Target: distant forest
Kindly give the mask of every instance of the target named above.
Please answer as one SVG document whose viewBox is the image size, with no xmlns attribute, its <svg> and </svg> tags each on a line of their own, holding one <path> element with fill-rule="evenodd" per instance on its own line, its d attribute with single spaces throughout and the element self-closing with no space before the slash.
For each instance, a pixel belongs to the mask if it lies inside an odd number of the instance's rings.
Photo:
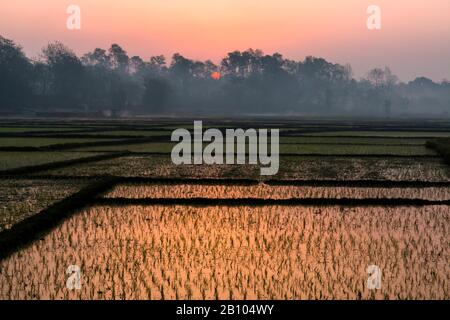
<svg viewBox="0 0 450 320">
<path fill-rule="evenodd" d="M 72 112 L 100 114 L 109 116 L 134 115 L 234 115 L 250 114 L 376 116 L 450 116 L 450 82 L 444 80 L 440 84 L 422 76 L 407 83 L 400 82 L 388 67 L 372 69 L 363 79 L 354 79 L 351 66 L 331 63 L 324 59 L 310 56 L 301 61 L 290 60 L 277 53 L 268 56 L 259 50 L 234 51 L 230 53 L 217 65 L 210 61 L 196 61 L 175 53 L 169 63 L 163 55 L 153 56 L 147 60 L 137 56 L 130 57 L 121 46 L 114 44 L 107 50 L 98 48 L 79 57 L 69 48 L 58 42 L 48 44 L 37 59 L 31 59 L 25 55 L 21 47 L 13 41 L 0 36 L 0 114 L 14 114 Z"/>
</svg>

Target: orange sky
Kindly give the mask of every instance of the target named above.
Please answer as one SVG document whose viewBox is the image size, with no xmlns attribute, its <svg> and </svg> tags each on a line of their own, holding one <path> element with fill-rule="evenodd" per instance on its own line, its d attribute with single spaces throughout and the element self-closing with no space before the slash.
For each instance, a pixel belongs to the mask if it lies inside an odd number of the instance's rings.
<svg viewBox="0 0 450 320">
<path fill-rule="evenodd" d="M 107 48 L 113 42 L 119 43 L 132 55 L 139 55 L 146 59 L 151 55 L 164 54 L 169 57 L 176 51 L 188 57 L 198 59 L 212 58 L 216 63 L 228 52 L 236 49 L 259 48 L 268 54 L 277 51 L 290 58 L 302 59 L 307 55 L 320 56 L 334 62 L 351 63 L 357 76 L 361 76 L 372 67 L 387 65 L 404 80 L 409 80 L 419 75 L 424 75 L 439 81 L 445 78 L 450 79 L 450 0 L 444 0 L 281 0 L 58 0 L 1 0 L 0 5 L 0 34 L 21 44 L 29 55 L 37 55 L 42 47 L 49 41 L 60 40 L 80 54 L 98 47 Z M 76 32 L 66 29 L 66 9 L 71 3 L 81 7 L 82 28 Z M 369 31 L 366 26 L 367 15 L 366 10 L 372 3 L 382 8 L 382 31 Z"/>
</svg>

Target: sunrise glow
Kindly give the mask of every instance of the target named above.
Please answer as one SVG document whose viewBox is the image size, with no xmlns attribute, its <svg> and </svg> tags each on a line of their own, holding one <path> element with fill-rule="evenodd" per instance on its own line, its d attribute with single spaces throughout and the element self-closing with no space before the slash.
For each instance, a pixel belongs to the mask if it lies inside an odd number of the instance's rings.
<svg viewBox="0 0 450 320">
<path fill-rule="evenodd" d="M 374 32 L 366 29 L 367 9 L 371 2 L 346 0 L 336 1 L 319 0 L 315 1 L 281 0 L 217 0 L 213 1 L 201 0 L 156 0 L 100 1 L 80 0 L 73 1 L 47 0 L 34 1 L 18 0 L 0 2 L 0 35 L 13 39 L 23 46 L 27 54 L 37 56 L 44 45 L 51 41 L 60 40 L 80 54 L 98 47 L 108 48 L 112 43 L 119 43 L 132 55 L 139 55 L 144 58 L 163 53 L 168 57 L 177 52 L 194 59 L 211 59 L 217 63 L 228 51 L 258 48 L 268 53 L 279 52 L 288 58 L 301 59 L 308 55 L 320 56 L 337 63 L 351 63 L 357 76 L 376 66 L 393 66 L 394 72 L 404 79 L 410 79 L 418 75 L 424 75 L 439 81 L 450 76 L 450 42 L 443 39 L 450 39 L 450 2 L 446 0 L 423 1 L 419 0 L 401 1 L 378 0 L 377 4 L 382 10 L 382 29 Z M 66 28 L 66 9 L 71 3 L 81 7 L 82 29 L 74 31 Z"/>
</svg>

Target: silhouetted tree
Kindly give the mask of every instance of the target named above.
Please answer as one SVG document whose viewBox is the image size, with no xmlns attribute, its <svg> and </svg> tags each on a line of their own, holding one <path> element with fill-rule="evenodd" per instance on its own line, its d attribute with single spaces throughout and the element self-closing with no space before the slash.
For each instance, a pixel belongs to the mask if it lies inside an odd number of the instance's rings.
<svg viewBox="0 0 450 320">
<path fill-rule="evenodd" d="M 425 77 L 419 77 L 408 83 L 401 83 L 389 68 L 376 68 L 370 71 L 365 78 L 357 80 L 353 77 L 351 66 L 332 63 L 322 58 L 309 56 L 302 61 L 288 60 L 278 53 L 268 55 L 259 50 L 234 51 L 227 54 L 218 65 L 209 60 L 203 61 L 189 59 L 178 53 L 173 55 L 169 66 L 163 55 L 154 55 L 147 61 L 138 56 L 129 57 L 126 51 L 116 43 L 107 50 L 98 47 L 79 58 L 74 52 L 59 42 L 51 43 L 43 49 L 41 58 L 34 61 L 28 59 L 20 47 L 11 40 L 0 37 L 0 111 L 5 112 L 23 109 L 46 109 L 113 110 L 116 115 L 122 110 L 157 113 L 173 112 L 190 114 L 195 113 L 235 114 L 240 113 L 274 114 L 291 113 L 379 115 L 422 114 L 448 114 L 450 110 L 450 84 L 447 80 L 437 83 Z"/>
<path fill-rule="evenodd" d="M 0 109 L 7 112 L 12 111 L 15 109 L 27 107 L 31 99 L 32 94 L 30 74 L 32 70 L 32 66 L 31 64 L 24 54 L 21 47 L 17 45 L 11 40 L 9 40 L 0 36 Z"/>
<path fill-rule="evenodd" d="M 143 97 L 143 106 L 147 109 L 155 113 L 162 112 L 166 112 L 165 108 L 167 105 L 169 98 L 170 91 L 170 87 L 167 80 L 161 77 L 157 78 L 149 78 L 145 79 L 144 85 L 145 89 Z"/>
<path fill-rule="evenodd" d="M 54 42 L 45 47 L 42 52 L 45 63 L 48 65 L 50 73 L 52 93 L 55 99 L 54 102 L 55 106 L 70 107 L 76 107 L 80 104 L 82 96 L 82 86 L 84 79 L 84 70 L 81 62 L 74 52 L 59 42 Z"/>
<path fill-rule="evenodd" d="M 130 60 L 125 50 L 122 49 L 119 45 L 115 44 L 113 44 L 110 48 L 108 52 L 109 52 L 109 58 L 111 62 L 112 66 L 112 68 L 122 73 L 126 73 L 128 72 L 129 64 L 129 60 Z"/>
</svg>

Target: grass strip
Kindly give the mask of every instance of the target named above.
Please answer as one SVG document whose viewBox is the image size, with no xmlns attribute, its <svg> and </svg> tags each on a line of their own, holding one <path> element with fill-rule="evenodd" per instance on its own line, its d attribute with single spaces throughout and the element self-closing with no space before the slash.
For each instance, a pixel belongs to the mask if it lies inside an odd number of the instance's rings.
<svg viewBox="0 0 450 320">
<path fill-rule="evenodd" d="M 60 168 L 71 165 L 106 160 L 120 157 L 125 156 L 130 154 L 127 152 L 122 152 L 120 153 L 110 153 L 88 157 L 85 157 L 76 159 L 53 162 L 32 166 L 28 166 L 0 171 L 0 176 L 6 176 L 21 175 L 30 174 L 41 171 Z"/>
</svg>

